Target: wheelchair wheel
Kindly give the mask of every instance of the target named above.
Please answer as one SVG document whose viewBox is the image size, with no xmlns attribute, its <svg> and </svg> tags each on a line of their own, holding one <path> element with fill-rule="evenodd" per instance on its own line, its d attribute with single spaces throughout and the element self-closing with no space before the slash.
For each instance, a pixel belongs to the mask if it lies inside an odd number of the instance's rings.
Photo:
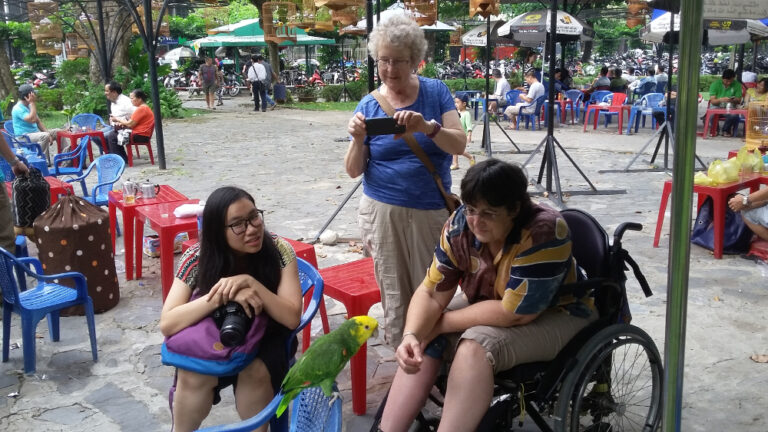
<svg viewBox="0 0 768 432">
<path fill-rule="evenodd" d="M 566 377 L 561 387 L 555 411 L 555 430 L 559 432 L 603 432 L 634 431 L 654 432 L 658 429 L 660 419 L 663 369 L 662 361 L 654 342 L 646 332 L 632 325 L 618 324 L 604 329 L 591 338 L 577 355 L 578 363 Z"/>
</svg>

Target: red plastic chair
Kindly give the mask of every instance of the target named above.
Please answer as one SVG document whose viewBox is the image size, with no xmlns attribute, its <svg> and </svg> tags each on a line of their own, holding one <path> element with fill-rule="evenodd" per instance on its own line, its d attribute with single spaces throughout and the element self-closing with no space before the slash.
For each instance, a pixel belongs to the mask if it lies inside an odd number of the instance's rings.
<svg viewBox="0 0 768 432">
<path fill-rule="evenodd" d="M 129 142 L 126 148 L 126 152 L 128 157 L 128 165 L 133 168 L 133 158 L 132 149 L 135 150 L 137 158 L 140 158 L 139 150 L 139 146 L 146 146 L 148 150 L 150 158 L 151 164 L 154 165 L 154 160 L 152 148 L 151 143 L 151 136 L 149 137 L 150 139 L 148 142 L 134 142 L 134 134 L 131 134 L 130 137 Z"/>
<path fill-rule="evenodd" d="M 620 117 L 619 122 L 619 132 L 621 132 L 622 126 L 622 117 L 623 115 L 622 108 L 627 98 L 627 94 L 622 92 L 614 92 L 611 104 L 608 108 L 599 110 L 594 120 L 594 130 L 598 124 L 600 115 L 603 115 L 605 118 L 605 127 L 607 128 L 608 124 L 613 116 L 613 115 L 617 115 Z"/>
</svg>

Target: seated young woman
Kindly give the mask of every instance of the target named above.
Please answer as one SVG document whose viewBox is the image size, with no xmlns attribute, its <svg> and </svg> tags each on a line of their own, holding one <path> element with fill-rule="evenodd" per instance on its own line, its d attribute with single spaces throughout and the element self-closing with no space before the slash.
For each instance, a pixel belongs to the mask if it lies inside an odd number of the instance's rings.
<svg viewBox="0 0 768 432">
<path fill-rule="evenodd" d="M 455 211 L 445 224 L 430 267 L 409 305 L 403 339 L 396 351 L 398 367 L 380 423 L 380 431 L 406 431 L 425 402 L 443 361 L 451 361 L 445 400 L 439 431 L 474 431 L 491 403 L 494 374 L 522 363 L 551 360 L 576 333 L 597 317 L 592 300 L 586 292 L 575 295 L 560 294 L 562 284 L 576 281 L 580 272 L 572 255 L 569 229 L 563 217 L 555 210 L 532 202 L 526 190 L 528 182 L 521 168 L 492 158 L 470 167 L 461 183 L 461 195 L 464 205 Z M 463 293 L 454 296 L 459 283 Z"/>
<path fill-rule="evenodd" d="M 292 329 L 296 328 L 300 321 L 302 298 L 295 253 L 288 243 L 266 231 L 262 210 L 258 209 L 252 196 L 245 191 L 235 187 L 222 187 L 212 192 L 205 205 L 200 243 L 187 251 L 182 257 L 173 283 L 161 313 L 160 328 L 164 336 L 168 337 L 212 314 L 216 309 L 230 301 L 240 303 L 248 316 L 267 314 L 270 319 L 260 345 L 258 356 L 237 375 L 225 377 L 205 375 L 177 368 L 177 381 L 173 404 L 174 431 L 180 432 L 196 430 L 208 414 L 212 406 L 220 400 L 219 392 L 230 384 L 234 385 L 237 412 L 242 419 L 249 418 L 261 411 L 275 395 L 288 369 L 288 354 L 285 348 Z M 267 431 L 266 425 L 257 430 Z"/>
</svg>

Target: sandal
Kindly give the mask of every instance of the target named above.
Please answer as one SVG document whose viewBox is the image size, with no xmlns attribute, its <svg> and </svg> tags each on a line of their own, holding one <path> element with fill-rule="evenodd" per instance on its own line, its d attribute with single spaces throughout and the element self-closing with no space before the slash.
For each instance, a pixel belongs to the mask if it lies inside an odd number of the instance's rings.
<svg viewBox="0 0 768 432">
<path fill-rule="evenodd" d="M 470 166 L 474 166 L 476 164 L 476 160 L 474 156 L 471 156 L 470 161 Z"/>
<path fill-rule="evenodd" d="M 458 170 L 459 168 L 459 166 L 457 165 L 451 165 L 450 168 L 450 170 Z"/>
</svg>

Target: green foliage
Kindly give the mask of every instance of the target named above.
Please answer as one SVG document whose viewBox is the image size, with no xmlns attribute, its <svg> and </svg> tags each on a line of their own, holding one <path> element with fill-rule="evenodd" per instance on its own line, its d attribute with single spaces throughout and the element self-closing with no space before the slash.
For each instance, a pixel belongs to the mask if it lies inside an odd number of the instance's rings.
<svg viewBox="0 0 768 432">
<path fill-rule="evenodd" d="M 328 85 L 324 86 L 320 92 L 320 97 L 322 97 L 325 101 L 330 102 L 336 102 L 340 100 L 340 97 L 343 90 L 343 85 L 335 84 L 337 85 Z"/>
<path fill-rule="evenodd" d="M 38 90 L 37 102 L 38 110 L 41 111 L 59 111 L 63 109 L 62 90 L 57 88 L 53 89 L 50 89 L 42 85 Z"/>
<path fill-rule="evenodd" d="M 62 62 L 57 71 L 57 77 L 61 83 L 84 83 L 88 81 L 90 69 L 90 58 L 79 58 L 74 60 L 66 60 Z"/>
<path fill-rule="evenodd" d="M 0 22 L 0 40 L 11 39 L 13 46 L 22 50 L 25 65 L 33 71 L 50 68 L 53 61 L 53 57 L 46 54 L 37 54 L 35 42 L 31 37 L 30 22 L 17 22 L 11 21 L 6 23 Z"/>
<path fill-rule="evenodd" d="M 191 40 L 201 38 L 206 36 L 206 31 L 204 19 L 199 15 L 193 13 L 186 17 L 176 16 L 169 16 L 169 30 L 171 37 L 184 38 Z"/>
<path fill-rule="evenodd" d="M 462 79 L 454 79 L 450 80 L 445 80 L 443 81 L 448 87 L 452 94 L 458 91 L 465 90 L 465 81 Z M 467 90 L 474 90 L 485 91 L 485 79 L 466 79 Z M 490 85 L 490 91 L 492 92 L 494 88 L 495 84 L 493 80 L 491 80 Z"/>
<path fill-rule="evenodd" d="M 435 64 L 435 63 L 430 62 L 425 64 L 420 73 L 420 75 L 421 75 L 428 78 L 437 78 L 438 74 L 437 68 Z"/>
<path fill-rule="evenodd" d="M 80 92 L 79 97 L 75 106 L 74 113 L 95 113 L 105 118 L 107 111 L 107 101 L 104 95 L 104 87 L 101 83 L 89 82 L 85 91 Z M 68 99 L 67 90 L 65 87 L 65 100 Z"/>
<path fill-rule="evenodd" d="M 359 100 L 368 93 L 367 82 L 367 78 L 363 78 L 361 72 L 361 79 L 357 81 L 347 82 L 347 88 L 350 98 L 354 100 Z"/>
<path fill-rule="evenodd" d="M 7 95 L 4 99 L 0 100 L 0 117 L 6 117 L 11 118 L 11 110 L 16 101 L 15 99 L 15 95 L 12 93 Z"/>
<path fill-rule="evenodd" d="M 321 69 L 326 69 L 330 65 L 336 65 L 340 64 L 341 52 L 340 47 L 336 45 L 320 45 L 318 49 L 318 53 L 317 60 L 319 61 Z"/>
</svg>

